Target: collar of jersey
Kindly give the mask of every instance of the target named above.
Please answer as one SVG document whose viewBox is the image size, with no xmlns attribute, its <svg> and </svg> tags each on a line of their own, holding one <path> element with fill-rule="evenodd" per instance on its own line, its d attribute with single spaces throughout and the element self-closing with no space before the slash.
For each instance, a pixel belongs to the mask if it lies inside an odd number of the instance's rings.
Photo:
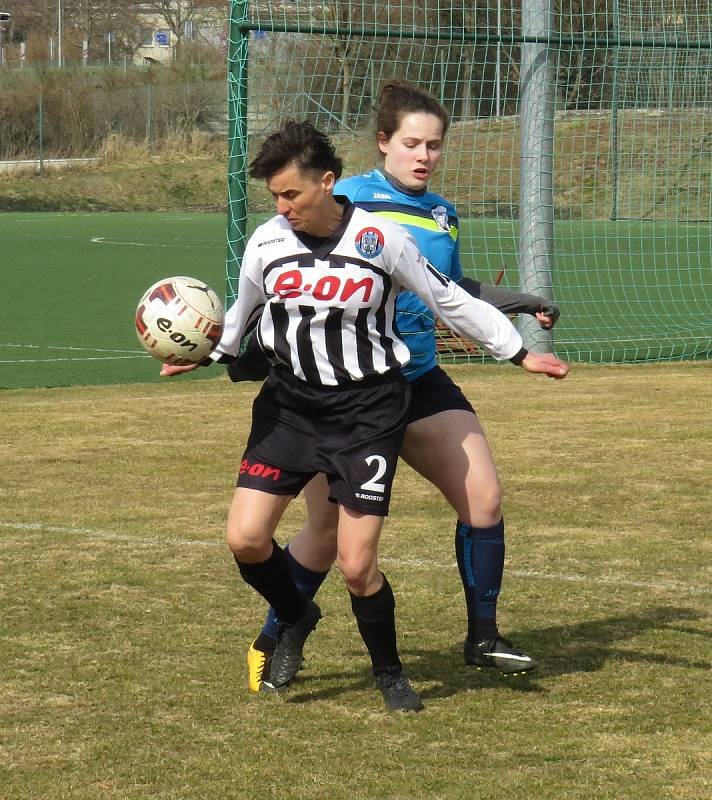
<svg viewBox="0 0 712 800">
<path fill-rule="evenodd" d="M 421 189 L 416 190 L 408 187 L 388 172 L 384 170 L 376 168 L 374 171 L 384 178 L 389 183 L 395 187 L 399 191 L 404 194 L 415 197 L 420 197 L 424 195 L 428 192 L 428 187 L 426 186 Z"/>
<path fill-rule="evenodd" d="M 327 237 L 319 237 L 300 231 L 294 231 L 295 235 L 304 246 L 311 250 L 316 258 L 323 259 L 331 253 L 334 248 L 339 242 L 349 224 L 356 207 L 344 196 L 340 195 L 334 195 L 334 199 L 340 204 L 344 206 L 344 210 L 341 222 L 333 232 Z"/>
</svg>

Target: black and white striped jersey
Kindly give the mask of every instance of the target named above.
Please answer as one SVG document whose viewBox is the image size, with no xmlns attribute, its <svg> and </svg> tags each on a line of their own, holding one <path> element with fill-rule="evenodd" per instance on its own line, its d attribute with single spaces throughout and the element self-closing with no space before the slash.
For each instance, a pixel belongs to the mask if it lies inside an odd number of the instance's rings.
<svg viewBox="0 0 712 800">
<path fill-rule="evenodd" d="M 398 332 L 395 320 L 395 299 L 402 287 L 414 291 L 455 332 L 477 342 L 498 360 L 515 356 L 522 346 L 522 339 L 507 317 L 487 303 L 475 299 L 429 264 L 406 229 L 347 203 L 341 225 L 328 239 L 318 239 L 294 230 L 280 214 L 257 228 L 247 244 L 239 276 L 238 300 L 227 312 L 223 336 L 211 357 L 215 360 L 238 356 L 242 337 L 256 324 L 260 344 L 272 361 L 288 367 L 296 377 L 316 386 L 338 386 L 384 373 L 408 363 L 409 353 Z"/>
</svg>

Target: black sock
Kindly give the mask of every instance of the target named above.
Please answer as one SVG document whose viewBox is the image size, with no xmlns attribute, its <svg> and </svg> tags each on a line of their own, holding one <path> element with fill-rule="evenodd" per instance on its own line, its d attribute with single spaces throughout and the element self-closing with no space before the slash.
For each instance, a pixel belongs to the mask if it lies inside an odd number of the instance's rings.
<svg viewBox="0 0 712 800">
<path fill-rule="evenodd" d="M 360 597 L 350 593 L 352 609 L 357 621 L 358 628 L 370 656 L 374 675 L 396 670 L 401 671 L 402 665 L 397 652 L 395 618 L 395 599 L 390 585 L 384 574 L 384 584 L 374 595 Z"/>
<path fill-rule="evenodd" d="M 253 643 L 254 648 L 270 655 L 274 653 L 276 643 L 276 639 L 268 636 L 261 632 Z"/>
<path fill-rule="evenodd" d="M 264 598 L 276 611 L 280 620 L 288 624 L 294 624 L 304 615 L 308 606 L 307 600 L 299 591 L 295 583 L 287 560 L 282 549 L 273 540 L 273 552 L 265 562 L 248 564 L 241 562 L 234 556 L 242 578 Z"/>
<path fill-rule="evenodd" d="M 313 599 L 321 585 L 327 577 L 329 570 L 320 572 L 309 569 L 296 560 L 289 550 L 288 544 L 283 551 L 288 563 L 297 588 L 306 597 Z M 260 635 L 267 639 L 272 638 L 274 641 L 277 637 L 277 629 L 280 619 L 271 606 L 267 612 L 264 624 Z"/>
</svg>

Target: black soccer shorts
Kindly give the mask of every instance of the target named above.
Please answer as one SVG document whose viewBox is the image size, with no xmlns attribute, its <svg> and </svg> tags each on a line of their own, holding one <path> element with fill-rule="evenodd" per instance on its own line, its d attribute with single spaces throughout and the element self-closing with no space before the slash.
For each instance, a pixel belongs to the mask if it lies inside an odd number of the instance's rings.
<svg viewBox="0 0 712 800">
<path fill-rule="evenodd" d="M 297 495 L 316 473 L 324 472 L 330 485 L 330 499 L 358 512 L 380 516 L 388 515 L 391 490 L 405 429 L 410 393 L 410 388 L 398 371 L 341 387 L 314 387 L 297 378 L 285 369 L 276 368 L 272 370 L 253 404 L 252 428 L 235 485 L 281 495 Z"/>
<path fill-rule="evenodd" d="M 476 414 L 475 410 L 460 388 L 456 385 L 445 371 L 438 366 L 436 366 L 412 382 L 411 387 L 412 391 L 410 405 L 408 412 L 408 424 L 444 411 L 455 410 L 464 410 Z"/>
</svg>

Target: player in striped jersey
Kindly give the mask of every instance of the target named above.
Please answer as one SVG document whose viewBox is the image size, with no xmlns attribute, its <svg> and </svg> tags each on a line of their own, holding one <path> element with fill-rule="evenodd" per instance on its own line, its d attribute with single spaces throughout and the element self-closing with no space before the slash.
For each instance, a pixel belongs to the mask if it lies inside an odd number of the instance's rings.
<svg viewBox="0 0 712 800">
<path fill-rule="evenodd" d="M 455 549 L 466 600 L 468 622 L 464 650 L 465 662 L 478 667 L 492 667 L 507 675 L 533 671 L 536 662 L 498 633 L 496 613 L 504 563 L 504 526 L 501 508 L 501 488 L 485 435 L 467 398 L 436 363 L 435 314 L 413 292 L 402 292 L 397 299 L 397 325 L 412 355 L 404 370 L 413 392 L 402 457 L 441 491 L 456 513 Z M 383 218 L 399 223 L 409 231 L 430 263 L 473 295 L 486 300 L 508 313 L 534 314 L 545 329 L 554 326 L 559 309 L 547 299 L 513 292 L 463 277 L 459 254 L 459 224 L 455 207 L 446 199 L 427 188 L 441 157 L 449 121 L 447 112 L 429 93 L 394 80 L 382 88 L 377 119 L 377 143 L 384 160 L 382 168 L 337 182 L 335 192 L 345 194 L 353 203 Z M 299 587 L 312 598 L 336 556 L 335 534 L 336 514 L 326 501 L 326 482 L 319 476 L 305 490 L 309 512 L 307 523 L 285 550 Z M 258 691 L 262 674 L 268 674 L 276 627 L 275 614 L 270 610 L 264 628 L 247 653 L 251 689 Z M 251 347 L 232 373 L 234 377 L 264 377 L 258 354 Z"/>
<path fill-rule="evenodd" d="M 491 305 L 474 299 L 427 262 L 405 229 L 334 197 L 333 188 L 342 166 L 327 138 L 307 123 L 290 123 L 268 137 L 250 168 L 252 176 L 265 179 L 279 214 L 256 230 L 247 244 L 240 273 L 238 299 L 226 315 L 225 332 L 211 358 L 222 362 L 236 359 L 245 333 L 254 325 L 261 346 L 275 365 L 254 403 L 252 425 L 228 519 L 228 543 L 244 580 L 269 602 L 280 619 L 268 685 L 273 690 L 289 684 L 301 665 L 303 644 L 320 617 L 319 607 L 297 589 L 286 557 L 272 537 L 288 504 L 316 474 L 326 474 L 327 498 L 337 504 L 337 537 L 341 569 L 350 592 L 353 612 L 370 657 L 376 681 L 390 709 L 420 711 L 422 702 L 405 677 L 397 651 L 393 592 L 379 569 L 376 552 L 407 417 L 410 388 L 399 372 L 411 357 L 395 326 L 395 299 L 402 288 L 414 291 L 457 332 L 478 342 L 496 358 L 512 360 L 529 371 L 564 377 L 568 368 L 554 356 L 527 353 L 510 321 Z M 163 366 L 162 375 L 172 375 L 192 368 Z"/>
</svg>

